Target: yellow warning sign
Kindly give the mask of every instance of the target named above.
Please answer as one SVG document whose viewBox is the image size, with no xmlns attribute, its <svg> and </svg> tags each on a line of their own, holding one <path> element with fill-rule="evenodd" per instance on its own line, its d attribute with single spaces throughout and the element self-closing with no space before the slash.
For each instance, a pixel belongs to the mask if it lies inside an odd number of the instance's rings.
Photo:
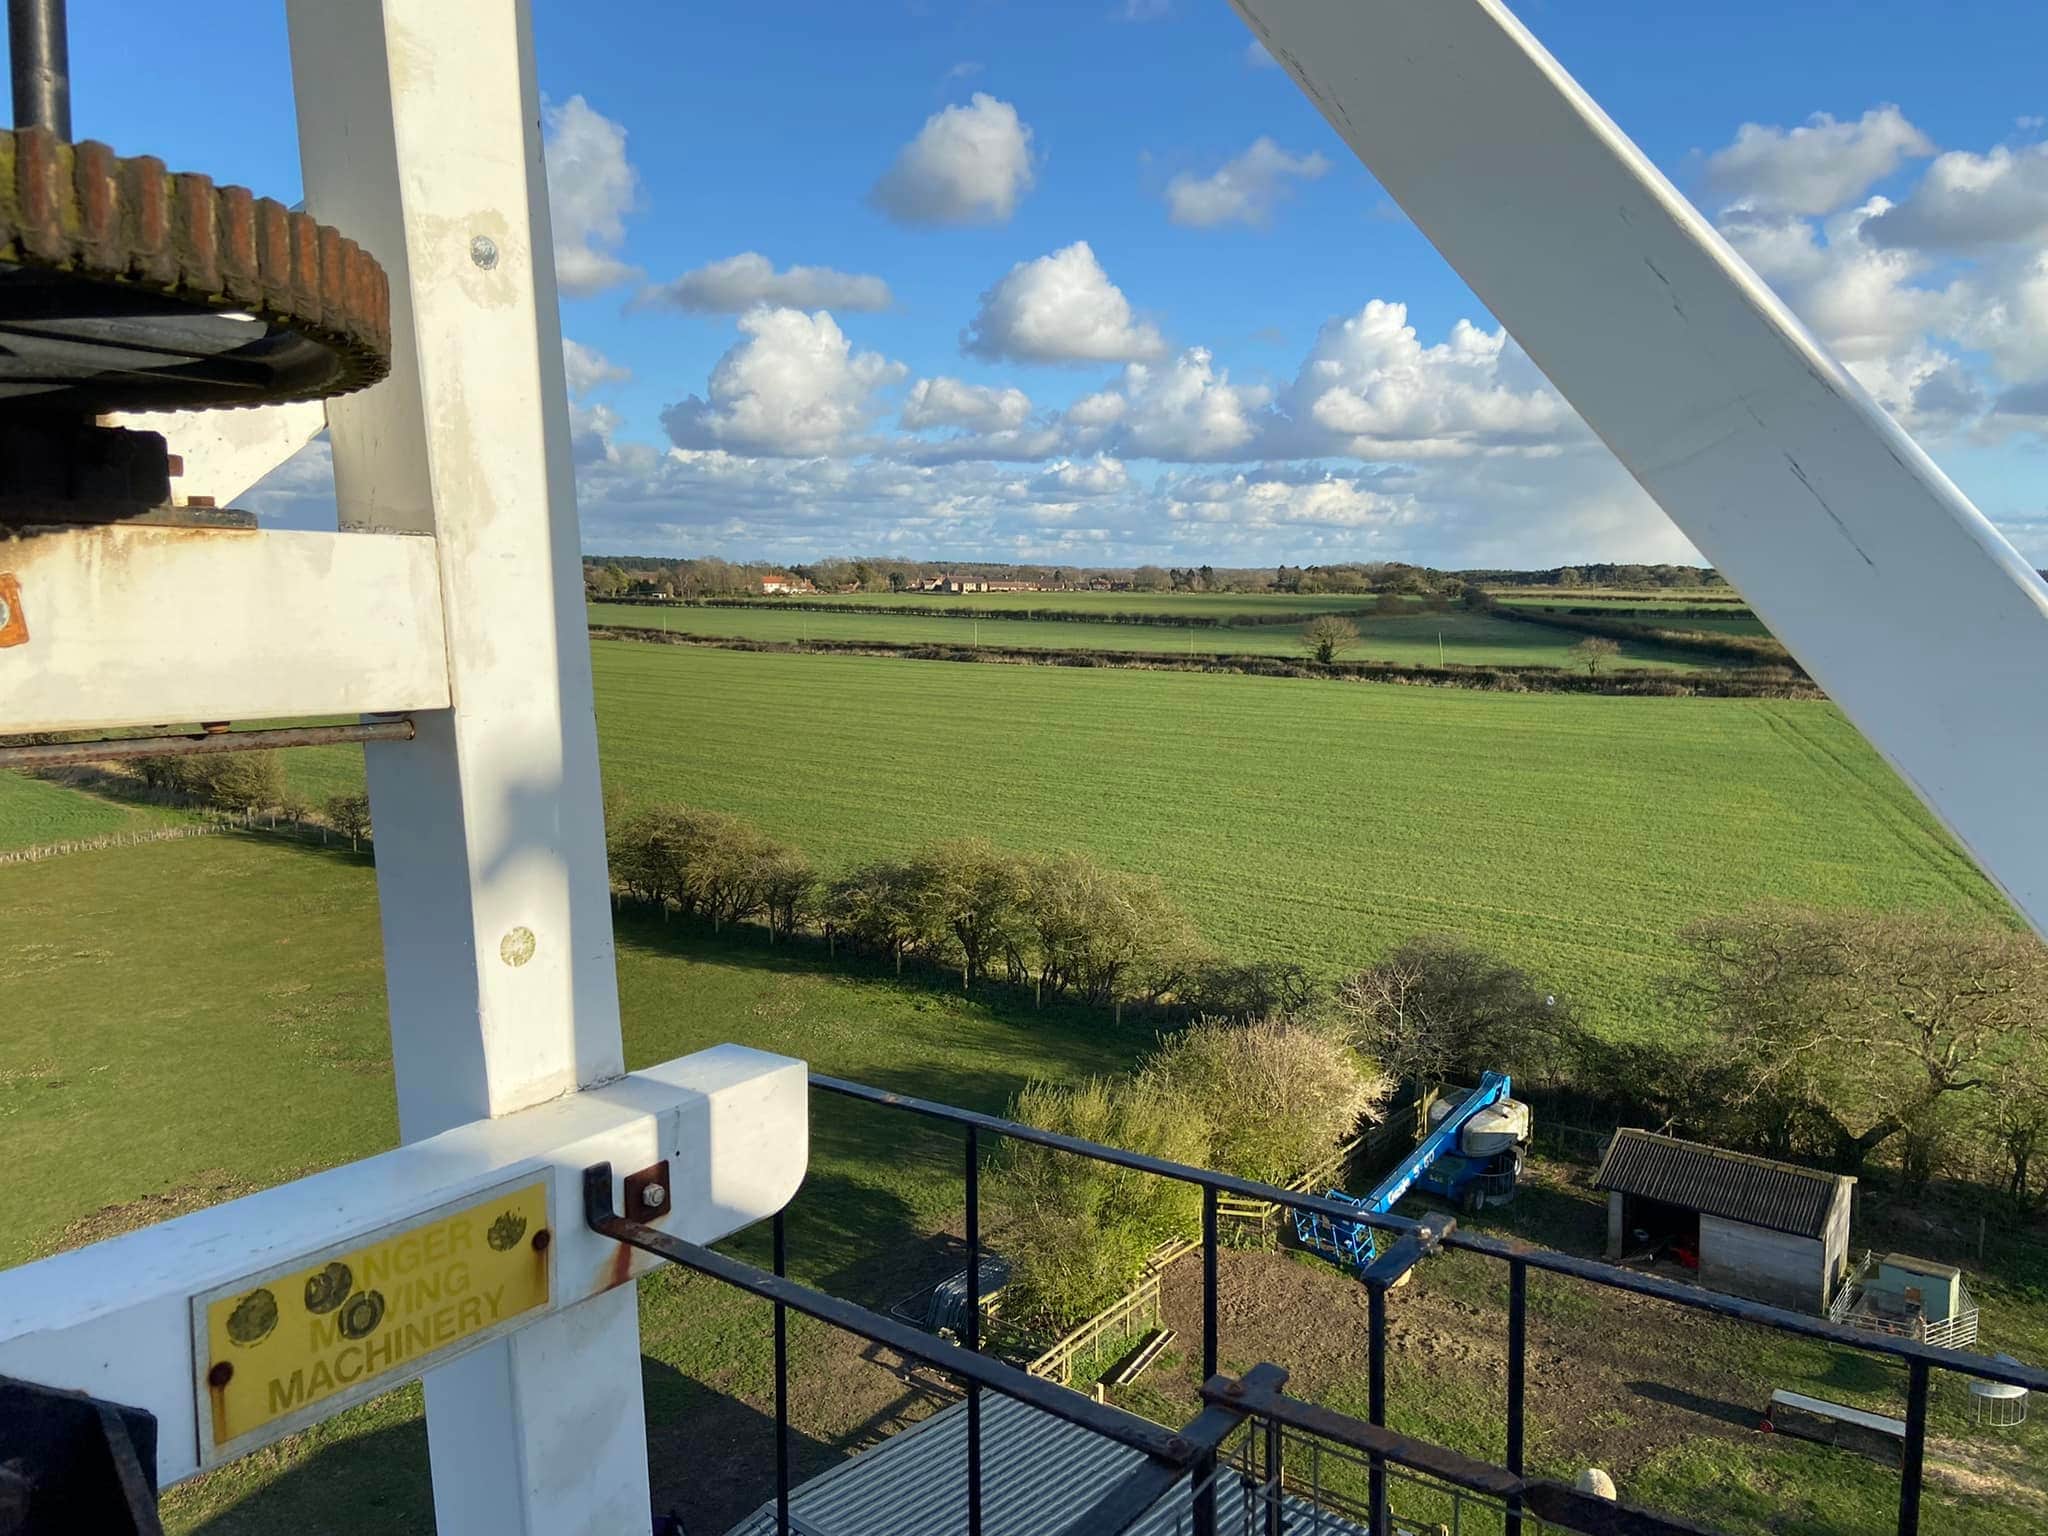
<svg viewBox="0 0 2048 1536">
<path fill-rule="evenodd" d="M 242 1451 L 406 1379 L 457 1348 L 549 1302 L 548 1182 L 541 1180 L 415 1219 L 346 1251 L 327 1253 L 194 1299 L 200 1416 L 209 1459 Z"/>
</svg>

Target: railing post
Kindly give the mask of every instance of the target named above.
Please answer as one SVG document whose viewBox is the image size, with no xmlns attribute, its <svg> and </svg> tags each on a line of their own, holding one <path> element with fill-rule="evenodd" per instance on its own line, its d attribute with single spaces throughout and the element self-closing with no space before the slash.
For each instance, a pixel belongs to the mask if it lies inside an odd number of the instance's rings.
<svg viewBox="0 0 2048 1536">
<path fill-rule="evenodd" d="M 1384 1427 L 1386 1422 L 1386 1339 L 1387 1313 L 1385 1287 L 1377 1285 L 1368 1286 L 1369 1316 L 1369 1346 L 1368 1419 L 1373 1426 Z M 1385 1458 L 1376 1450 L 1369 1455 L 1369 1503 L 1371 1536 L 1391 1536 Z"/>
<path fill-rule="evenodd" d="M 1524 1472 L 1525 1425 L 1526 1299 L 1527 1266 L 1521 1259 L 1513 1259 L 1509 1264 L 1510 1285 L 1507 1354 L 1507 1420 L 1506 1467 L 1518 1477 Z M 1506 1510 L 1505 1536 L 1522 1536 L 1522 1503 L 1520 1494 L 1508 1498 Z"/>
<path fill-rule="evenodd" d="M 979 1268 L 981 1260 L 978 1187 L 979 1163 L 977 1127 L 971 1124 L 965 1128 L 965 1189 L 966 1207 L 965 1220 L 968 1261 L 963 1341 L 969 1350 L 980 1350 L 979 1303 Z M 981 1439 L 981 1393 L 978 1383 L 968 1384 L 968 1536 L 982 1536 Z"/>
<path fill-rule="evenodd" d="M 780 1301 L 773 1303 L 776 1435 L 777 1536 L 791 1536 L 790 1501 L 791 1484 L 788 1427 L 787 1361 L 787 1325 L 785 1305 Z M 786 1246 L 784 1212 L 779 1209 L 772 1218 L 773 1271 L 779 1277 L 786 1276 Z"/>
<path fill-rule="evenodd" d="M 1265 1426 L 1265 1476 L 1266 1493 L 1265 1536 L 1284 1536 L 1283 1428 L 1278 1420 L 1269 1418 Z"/>
<path fill-rule="evenodd" d="M 1202 1224 L 1204 1283 L 1203 1316 L 1203 1381 L 1213 1380 L 1218 1371 L 1218 1251 L 1217 1222 L 1218 1192 L 1215 1186 L 1204 1182 Z M 1198 1458 L 1194 1467 L 1193 1536 L 1215 1536 L 1215 1497 L 1216 1459 L 1213 1451 Z"/>
<path fill-rule="evenodd" d="M 1909 1386 L 1905 1442 L 1902 1459 L 1898 1536 L 1917 1536 L 1925 1450 L 1930 1368 L 1924 1359 L 1914 1358 L 1909 1361 Z"/>
</svg>

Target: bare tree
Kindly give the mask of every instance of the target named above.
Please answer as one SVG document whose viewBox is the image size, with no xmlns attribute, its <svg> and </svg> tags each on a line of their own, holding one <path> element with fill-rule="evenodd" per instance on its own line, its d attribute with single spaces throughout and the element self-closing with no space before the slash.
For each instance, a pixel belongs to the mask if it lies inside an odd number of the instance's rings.
<svg viewBox="0 0 2048 1536">
<path fill-rule="evenodd" d="M 2031 1059 L 2048 1019 L 2048 946 L 2014 928 L 1929 914 L 1894 914 L 1765 907 L 1696 924 L 1683 934 L 1694 962 L 1678 993 L 1720 1041 L 1719 1058 L 1733 1072 L 1735 1109 L 1752 1100 L 1770 1098 L 1830 1127 L 1837 1161 L 1853 1169 L 1895 1136 L 1909 1143 L 1901 1162 L 1915 1176 L 1931 1170 L 1933 1149 L 1949 1124 L 1948 1102 L 1987 1088 L 2013 1063 Z"/>
<path fill-rule="evenodd" d="M 1582 665 L 1590 676 L 1597 676 L 1608 662 L 1619 655 L 1621 647 L 1617 641 L 1599 636 L 1588 636 L 1571 647 L 1568 653 L 1577 665 Z"/>
<path fill-rule="evenodd" d="M 1298 642 L 1319 664 L 1328 665 L 1358 641 L 1359 631 L 1353 622 L 1339 615 L 1322 615 L 1311 620 L 1304 626 Z"/>
<path fill-rule="evenodd" d="M 1424 935 L 1408 940 L 1378 964 L 1341 982 L 1325 1011 L 1362 1052 L 1402 1080 L 1431 1086 L 1449 1081 L 1472 1083 L 1488 1069 L 1536 1078 L 1561 1065 L 1572 1035 L 1572 1009 L 1519 969 L 1453 935 Z"/>
</svg>

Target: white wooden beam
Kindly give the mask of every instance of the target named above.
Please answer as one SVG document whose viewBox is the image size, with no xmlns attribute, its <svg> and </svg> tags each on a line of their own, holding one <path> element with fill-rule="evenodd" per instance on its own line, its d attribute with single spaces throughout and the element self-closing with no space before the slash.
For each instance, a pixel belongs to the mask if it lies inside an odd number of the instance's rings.
<svg viewBox="0 0 2048 1536">
<path fill-rule="evenodd" d="M 265 407 L 185 411 L 117 413 L 105 419 L 108 425 L 159 433 L 182 464 L 172 483 L 172 504 L 184 507 L 196 497 L 206 498 L 213 506 L 225 508 L 307 445 L 326 427 L 326 407 L 322 401 L 304 401 Z"/>
<path fill-rule="evenodd" d="M 2030 706 L 2048 669 L 2048 586 L 1498 0 L 1231 0 L 1258 36 L 1384 186 L 1661 507 L 1737 588 L 2038 930 L 2048 923 L 2048 817 L 2040 814 L 2040 765 L 2048 759 L 2048 714 Z"/>
<path fill-rule="evenodd" d="M 290 0 L 291 38 L 307 208 L 373 253 L 392 280 L 393 374 L 373 389 L 330 403 L 329 421 L 342 526 L 432 530 L 439 548 L 452 709 L 416 717 L 417 739 L 365 750 L 378 842 L 379 893 L 401 1133 L 408 1141 L 614 1078 L 623 1066 L 569 429 L 529 11 L 525 0 Z M 425 1377 L 437 1526 L 442 1535 L 645 1531 L 648 1489 L 635 1298 L 625 1288 Z M 564 1518 L 564 1501 L 587 1495 L 576 1519 Z"/>
<path fill-rule="evenodd" d="M 428 537 L 116 526 L 71 528 L 0 543 L 0 570 L 26 638 L 0 649 L 0 732 L 52 731 L 444 709 L 449 698 L 436 551 Z"/>
<path fill-rule="evenodd" d="M 609 1160 L 617 1177 L 668 1158 L 674 1190 L 661 1228 L 695 1242 L 710 1243 L 782 1208 L 800 1184 L 807 1160 L 808 1076 L 803 1062 L 724 1045 L 510 1116 L 475 1122 L 387 1153 L 0 1274 L 0 1373 L 148 1409 L 159 1419 L 158 1474 L 166 1486 L 202 1468 L 199 1405 L 207 1395 L 190 1319 L 192 1300 L 220 1287 L 239 1289 L 268 1271 L 516 1181 L 543 1180 L 550 1186 L 550 1241 L 536 1257 L 552 1267 L 547 1312 L 513 1337 L 586 1327 L 585 1314 L 633 1299 L 627 1280 L 659 1263 L 587 1230 L 582 1215 L 582 1169 Z M 544 1465 L 530 1470 L 534 1531 L 631 1530 L 643 1536 L 649 1515 L 644 1490 L 591 1488 L 583 1476 L 548 1481 Z M 589 1449 L 578 1415 L 607 1423 L 620 1409 L 613 1386 L 586 1370 L 564 1368 L 545 1388 L 564 1419 L 558 1432 Z M 381 1391 L 419 1374 L 400 1367 L 373 1383 Z M 497 1355 L 509 1346 L 499 1341 L 470 1352 Z"/>
</svg>

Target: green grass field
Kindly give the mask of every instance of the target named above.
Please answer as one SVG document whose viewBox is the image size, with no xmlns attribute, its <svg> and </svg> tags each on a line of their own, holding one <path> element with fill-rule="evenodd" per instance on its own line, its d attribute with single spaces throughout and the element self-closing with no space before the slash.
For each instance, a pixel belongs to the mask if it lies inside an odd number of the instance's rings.
<svg viewBox="0 0 2048 1536">
<path fill-rule="evenodd" d="M 1527 695 L 1201 674 L 965 664 L 597 642 L 593 646 L 606 783 L 629 803 L 674 798 L 741 814 L 809 852 L 825 871 L 924 840 L 975 833 L 1023 850 L 1083 847 L 1116 867 L 1157 874 L 1226 956 L 1298 961 L 1327 976 L 1364 964 L 1411 932 L 1453 930 L 1531 967 L 1616 1036 L 1666 1027 L 1656 980 L 1676 959 L 1675 935 L 1689 919 L 1763 900 L 2010 912 L 2008 907 L 1834 707 L 1828 703 Z M 340 786 L 361 773 L 356 749 L 294 751 L 286 761 L 294 786 Z"/>
<path fill-rule="evenodd" d="M 10 850 L 147 830 L 188 819 L 185 813 L 170 809 L 120 803 L 85 794 L 61 784 L 0 771 L 0 850 Z"/>
<path fill-rule="evenodd" d="M 1673 957 L 1673 935 L 1690 917 L 1764 899 L 2005 910 L 2004 904 L 1830 704 L 1521 695 L 1204 675 L 941 664 L 851 657 L 744 654 L 612 642 L 594 646 L 607 779 L 629 800 L 678 797 L 749 816 L 831 867 L 930 838 L 977 832 L 1018 848 L 1084 847 L 1115 866 L 1157 873 L 1226 954 L 1302 961 L 1326 973 L 1365 962 L 1415 930 L 1459 930 L 1532 966 L 1621 1034 L 1657 1023 L 1653 978 Z"/>
<path fill-rule="evenodd" d="M 589 611 L 592 623 L 772 642 L 873 641 L 890 644 L 1046 648 L 1201 655 L 1240 654 L 1303 657 L 1300 623 L 1219 627 L 935 617 L 867 609 L 831 613 L 796 609 L 592 604 Z M 1366 610 L 1352 616 L 1361 637 L 1343 656 L 1346 661 L 1383 661 L 1414 665 L 1570 666 L 1569 649 L 1582 635 L 1460 611 L 1437 613 L 1414 612 L 1388 617 Z M 1691 671 L 1727 665 L 1724 659 L 1696 656 L 1656 644 L 1623 641 L 1619 665 Z"/>
</svg>

